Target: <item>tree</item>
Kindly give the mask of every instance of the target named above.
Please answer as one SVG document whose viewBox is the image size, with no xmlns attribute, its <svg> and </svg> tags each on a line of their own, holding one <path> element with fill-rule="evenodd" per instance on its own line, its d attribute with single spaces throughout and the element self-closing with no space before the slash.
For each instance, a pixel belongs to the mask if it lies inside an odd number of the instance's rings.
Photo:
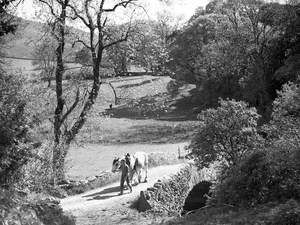
<svg viewBox="0 0 300 225">
<path fill-rule="evenodd" d="M 8 9 L 10 4 L 16 0 L 6 0 L 0 2 L 0 48 L 1 46 L 0 52 L 0 56 L 4 54 L 4 52 L 2 52 L 3 47 L 2 49 L 4 43 L 3 36 L 10 33 L 14 33 L 17 27 L 17 23 L 15 21 L 14 17 L 10 14 L 10 10 Z M 1 64 L 3 64 L 2 60 L 0 58 L 0 72 L 3 72 L 1 66 Z"/>
<path fill-rule="evenodd" d="M 255 149 L 260 142 L 260 138 L 257 132 L 257 122 L 260 116 L 257 113 L 255 108 L 251 108 L 244 102 L 240 102 L 232 100 L 220 100 L 219 102 L 220 106 L 215 109 L 209 109 L 199 114 L 198 117 L 202 124 L 192 141 L 189 147 L 191 157 L 194 158 L 199 168 L 208 167 L 212 162 L 220 161 L 223 165 L 224 171 L 232 166 L 236 165 L 239 161 Z"/>
<path fill-rule="evenodd" d="M 212 203 L 223 204 L 228 204 L 238 206 L 248 206 L 252 207 L 257 204 L 261 204 L 269 202 L 286 200 L 287 199 L 300 199 L 298 188 L 300 167 L 299 168 L 300 128 L 300 89 L 299 80 L 294 83 L 290 82 L 284 85 L 281 91 L 278 92 L 278 96 L 273 102 L 273 109 L 271 121 L 265 124 L 263 128 L 266 138 L 264 146 L 243 159 L 235 166 L 231 168 L 224 178 L 217 184 L 213 194 Z"/>
<path fill-rule="evenodd" d="M 66 153 L 64 143 L 61 143 L 62 132 L 61 128 L 67 117 L 76 106 L 78 103 L 78 98 L 77 96 L 72 106 L 66 112 L 64 111 L 65 101 L 63 95 L 62 80 L 64 71 L 64 67 L 63 56 L 65 48 L 66 23 L 67 17 L 67 8 L 69 4 L 70 0 L 56 1 L 38 0 L 48 8 L 53 18 L 53 21 L 49 21 L 52 31 L 53 36 L 57 42 L 57 47 L 55 52 L 56 56 L 55 83 L 56 81 L 56 106 L 54 118 L 54 136 L 53 161 L 53 178 L 54 185 L 60 180 L 64 179 L 64 160 Z M 79 93 L 76 95 L 79 96 Z"/>
<path fill-rule="evenodd" d="M 37 65 L 39 70 L 41 70 L 40 75 L 42 79 L 42 80 L 46 80 L 48 83 L 48 87 L 52 86 L 51 85 L 51 81 L 54 77 L 55 68 L 56 62 L 55 48 L 55 44 L 51 38 L 44 38 L 41 42 L 37 44 L 34 50 L 33 57 L 38 60 L 33 61 L 33 65 Z"/>
<path fill-rule="evenodd" d="M 113 13 L 120 8 L 124 8 L 136 2 L 134 0 L 118 1 L 112 6 L 107 6 L 104 0 L 99 1 L 93 0 L 74 1 L 68 0 L 58 1 L 38 0 L 47 6 L 54 20 L 52 24 L 53 36 L 57 39 L 56 60 L 56 93 L 57 103 L 54 118 L 54 143 L 53 158 L 54 184 L 64 179 L 64 168 L 67 151 L 71 142 L 83 126 L 87 119 L 88 114 L 96 100 L 101 85 L 100 68 L 104 51 L 112 46 L 127 40 L 131 26 L 117 39 L 112 40 L 106 33 L 107 29 L 108 14 Z M 73 44 L 80 43 L 89 50 L 92 58 L 93 80 L 87 98 L 83 100 L 83 107 L 79 109 L 79 114 L 74 118 L 74 122 L 68 126 L 66 120 L 78 105 L 80 98 L 80 91 L 78 88 L 74 100 L 70 107 L 67 107 L 65 98 L 63 94 L 62 81 L 62 76 L 64 72 L 63 56 L 65 44 L 66 26 L 67 19 L 77 20 L 85 26 L 89 33 L 89 40 L 83 39 L 77 36 Z"/>
<path fill-rule="evenodd" d="M 132 61 L 136 64 L 141 66 L 147 70 L 152 72 L 158 75 L 163 75 L 167 69 L 165 68 L 169 57 L 168 52 L 166 46 L 166 38 L 164 32 L 167 32 L 162 28 L 161 30 L 158 26 L 160 25 L 155 21 L 149 21 L 149 23 L 143 23 L 137 27 L 135 31 L 130 40 L 131 45 L 133 50 L 132 53 Z"/>
<path fill-rule="evenodd" d="M 201 57 L 205 57 L 202 53 L 202 48 L 212 40 L 214 39 L 215 35 L 215 22 L 213 17 L 209 15 L 202 16 L 202 15 L 197 18 L 193 18 L 188 25 L 178 32 L 172 38 L 170 45 L 170 55 L 171 59 L 168 65 L 171 70 L 175 74 L 175 78 L 179 80 L 183 80 L 192 83 L 198 84 L 200 83 L 198 71 L 199 71 L 197 63 L 201 60 L 197 60 Z"/>
<path fill-rule="evenodd" d="M 112 46 L 108 49 L 106 50 L 105 55 L 110 66 L 113 68 L 116 75 L 126 75 L 128 68 L 132 61 L 133 57 L 132 57 L 134 50 L 132 44 L 133 37 L 136 32 L 136 26 L 133 30 L 133 27 L 130 33 L 126 42 L 121 42 L 116 44 Z M 127 24 L 120 24 L 122 25 L 117 25 L 109 27 L 109 32 L 108 32 L 111 39 L 118 39 L 118 38 L 120 31 L 125 32 L 126 28 L 131 25 Z"/>
<path fill-rule="evenodd" d="M 9 11 L 8 9 L 9 5 L 13 2 L 19 2 L 21 1 L 13 0 L 4 0 L 0 2 L 0 37 L 8 33 L 10 33 L 14 32 L 17 26 L 14 20 L 13 16 L 10 15 L 8 11 Z"/>
<path fill-rule="evenodd" d="M 215 106 L 219 97 L 245 100 L 257 108 L 266 120 L 270 117 L 272 100 L 276 98 L 276 90 L 280 89 L 282 84 L 290 80 L 295 80 L 299 65 L 297 60 L 299 49 L 299 40 L 296 30 L 299 23 L 299 16 L 294 5 L 282 5 L 275 3 L 263 3 L 262 1 L 238 0 L 213 1 L 208 4 L 205 11 L 201 10 L 195 13 L 186 26 L 174 35 L 170 48 L 171 61 L 169 67 L 174 72 L 176 79 L 180 79 L 197 85 L 199 90 L 199 104 L 202 108 Z"/>
<path fill-rule="evenodd" d="M 99 73 L 104 51 L 113 46 L 127 40 L 130 32 L 131 32 L 131 23 L 129 23 L 129 27 L 126 29 L 125 33 L 122 32 L 120 36 L 116 39 L 112 39 L 107 33 L 107 28 L 108 14 L 113 13 L 120 8 L 125 8 L 135 3 L 137 0 L 120 0 L 112 6 L 105 4 L 106 0 L 97 1 L 89 0 L 85 0 L 81 2 L 74 2 L 73 4 L 69 4 L 70 10 L 71 8 L 73 14 L 72 19 L 80 21 L 89 31 L 89 41 L 86 41 L 77 37 L 76 43 L 80 43 L 90 50 L 91 58 L 92 56 L 93 79 L 93 83 L 87 99 L 84 104 L 83 108 L 80 113 L 72 127 L 64 133 L 66 145 L 69 145 L 84 124 L 87 118 L 88 113 L 92 107 L 98 95 L 101 83 L 101 78 Z"/>
</svg>

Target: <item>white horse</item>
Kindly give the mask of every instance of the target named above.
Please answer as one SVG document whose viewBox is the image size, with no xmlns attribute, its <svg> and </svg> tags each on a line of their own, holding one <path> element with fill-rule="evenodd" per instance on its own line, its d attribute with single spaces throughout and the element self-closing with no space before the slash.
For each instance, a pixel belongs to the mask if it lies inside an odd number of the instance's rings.
<svg viewBox="0 0 300 225">
<path fill-rule="evenodd" d="M 135 173 L 137 174 L 138 178 L 138 182 L 141 183 L 142 173 L 141 175 L 142 171 L 143 170 L 145 174 L 144 182 L 147 182 L 148 170 L 149 163 L 148 160 L 148 154 L 144 152 L 136 152 L 134 155 L 130 156 L 128 152 L 124 157 L 120 158 L 116 158 L 113 160 L 112 167 L 112 172 L 116 172 L 120 171 L 121 167 L 121 160 L 124 159 L 125 159 L 130 169 L 129 174 L 130 172 L 130 180 L 132 180 Z"/>
</svg>

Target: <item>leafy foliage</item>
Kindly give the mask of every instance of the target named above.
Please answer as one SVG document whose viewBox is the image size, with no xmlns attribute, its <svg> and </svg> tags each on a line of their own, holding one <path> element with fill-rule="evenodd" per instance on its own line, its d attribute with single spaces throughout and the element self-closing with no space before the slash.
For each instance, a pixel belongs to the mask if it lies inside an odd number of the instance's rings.
<svg viewBox="0 0 300 225">
<path fill-rule="evenodd" d="M 217 109 L 209 109 L 199 114 L 198 117 L 203 124 L 194 137 L 189 147 L 190 152 L 190 156 L 194 158 L 199 168 L 207 167 L 212 163 L 216 161 L 220 161 L 224 163 L 224 168 L 235 165 L 244 157 L 256 148 L 257 148 L 260 142 L 260 138 L 257 132 L 257 121 L 259 116 L 254 108 L 250 108 L 246 103 L 233 100 L 221 100 L 219 101 L 220 105 Z"/>
<path fill-rule="evenodd" d="M 168 71 L 167 67 L 167 63 L 169 59 L 168 49 L 167 48 L 166 35 L 170 32 L 171 28 L 168 24 L 164 24 L 154 21 L 147 22 L 145 21 L 136 21 L 133 30 L 130 34 L 127 41 L 122 43 L 119 43 L 107 50 L 107 57 L 109 62 L 114 69 L 116 74 L 121 75 L 125 73 L 130 69 L 129 66 L 134 65 L 138 66 L 157 75 L 166 75 Z M 114 39 L 114 36 L 118 36 L 118 31 L 124 29 L 124 25 L 120 25 L 119 27 L 115 27 L 111 29 L 111 38 Z"/>
<path fill-rule="evenodd" d="M 0 37 L 4 36 L 6 34 L 14 32 L 17 26 L 13 18 L 9 13 L 8 7 L 11 3 L 15 1 L 16 0 L 5 0 L 0 2 Z"/>
<path fill-rule="evenodd" d="M 296 5 L 283 5 L 276 3 L 264 3 L 260 1 L 238 0 L 228 1 L 210 1 L 205 10 L 200 9 L 193 15 L 188 24 L 171 36 L 170 53 L 171 60 L 169 66 L 176 79 L 194 83 L 199 87 L 200 97 L 198 103 L 202 108 L 212 107 L 216 106 L 218 98 L 232 98 L 249 102 L 252 106 L 256 106 L 265 119 L 269 119 L 272 101 L 276 98 L 276 90 L 280 89 L 282 85 L 288 81 L 294 81 L 299 73 L 299 37 L 297 27 L 299 27 L 300 17 Z"/>
<path fill-rule="evenodd" d="M 279 97 L 273 103 L 274 108 L 271 122 L 265 125 L 263 129 L 266 134 L 266 141 L 265 145 L 260 151 L 256 151 L 242 160 L 235 166 L 230 168 L 227 174 L 217 185 L 214 191 L 214 203 L 221 204 L 227 204 L 247 206 L 254 206 L 258 204 L 263 204 L 272 201 L 277 201 L 281 202 L 290 199 L 300 200 L 299 184 L 300 176 L 299 164 L 300 158 L 299 150 L 300 146 L 300 127 L 299 102 L 300 90 L 299 85 L 293 83 L 289 83 L 284 86 L 283 90 L 278 93 Z"/>
<path fill-rule="evenodd" d="M 1 74 L 0 77 L 0 178 L 1 184 L 7 184 L 11 179 L 16 178 L 20 168 L 27 161 L 30 156 L 30 146 L 26 143 L 30 138 L 28 134 L 31 122 L 29 116 L 26 111 L 26 96 L 22 90 L 22 81 L 11 75 Z"/>
<path fill-rule="evenodd" d="M 274 209 L 272 213 L 267 219 L 266 225 L 275 225 L 279 224 L 284 225 L 296 225 L 300 223 L 300 205 L 297 201 L 293 200 L 290 200 L 285 203 L 280 205 Z"/>
<path fill-rule="evenodd" d="M 75 62 L 80 64 L 84 66 L 91 65 L 92 61 L 91 56 L 89 51 L 90 50 L 84 47 L 80 50 L 76 52 L 75 57 Z"/>
<path fill-rule="evenodd" d="M 28 196 L 23 192 L 19 192 L 17 191 L 0 189 L 0 205 L 1 215 L 0 222 L 3 224 L 19 224 L 46 225 L 74 225 L 75 221 L 74 217 L 66 214 L 59 205 L 59 202 L 41 195 L 33 195 Z"/>
<path fill-rule="evenodd" d="M 219 184 L 217 186 L 214 192 L 215 197 L 212 203 L 217 204 L 228 204 L 238 206 L 253 206 L 273 201 L 281 201 L 292 198 L 299 200 L 300 197 L 299 186 L 297 182 L 300 178 L 299 175 L 299 155 L 295 151 L 292 154 L 288 153 L 294 149 L 273 149 L 273 152 L 256 152 L 252 154 L 228 172 L 228 176 Z"/>
</svg>

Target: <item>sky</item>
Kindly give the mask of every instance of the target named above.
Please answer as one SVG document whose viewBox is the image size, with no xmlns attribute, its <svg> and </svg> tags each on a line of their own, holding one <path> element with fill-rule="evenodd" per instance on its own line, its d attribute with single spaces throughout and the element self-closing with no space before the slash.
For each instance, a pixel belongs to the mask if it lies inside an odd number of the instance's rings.
<svg viewBox="0 0 300 225">
<path fill-rule="evenodd" d="M 183 22 L 188 20 L 193 14 L 196 8 L 200 6 L 205 7 L 205 5 L 210 1 L 208 0 L 169 0 L 169 4 L 164 3 L 160 0 L 140 0 L 145 8 L 149 17 L 152 19 L 156 18 L 158 13 L 165 11 L 171 14 L 172 16 L 180 18 Z M 17 15 L 24 18 L 32 20 L 36 20 L 35 11 L 34 9 L 36 8 L 34 5 L 33 0 L 25 0 L 24 3 L 19 6 L 17 10 Z"/>
</svg>

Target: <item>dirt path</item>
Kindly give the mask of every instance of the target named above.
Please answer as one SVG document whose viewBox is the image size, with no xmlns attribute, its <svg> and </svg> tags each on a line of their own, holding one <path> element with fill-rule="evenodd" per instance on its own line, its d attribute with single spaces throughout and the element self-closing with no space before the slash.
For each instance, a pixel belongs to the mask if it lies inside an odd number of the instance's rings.
<svg viewBox="0 0 300 225">
<path fill-rule="evenodd" d="M 155 182 L 159 179 L 166 179 L 177 172 L 184 167 L 183 163 L 178 165 L 174 165 L 162 166 L 150 169 L 147 183 L 143 183 L 133 187 L 133 192 L 129 193 L 126 189 L 124 195 L 119 196 L 119 183 L 116 183 L 78 195 L 69 197 L 61 200 L 61 205 L 64 210 L 73 214 L 76 218 L 76 225 L 96 225 L 129 224 L 150 224 L 155 218 L 150 219 L 141 215 L 135 210 L 129 208 L 133 201 L 138 198 L 140 191 L 145 190 L 149 187 L 152 187 Z"/>
</svg>

